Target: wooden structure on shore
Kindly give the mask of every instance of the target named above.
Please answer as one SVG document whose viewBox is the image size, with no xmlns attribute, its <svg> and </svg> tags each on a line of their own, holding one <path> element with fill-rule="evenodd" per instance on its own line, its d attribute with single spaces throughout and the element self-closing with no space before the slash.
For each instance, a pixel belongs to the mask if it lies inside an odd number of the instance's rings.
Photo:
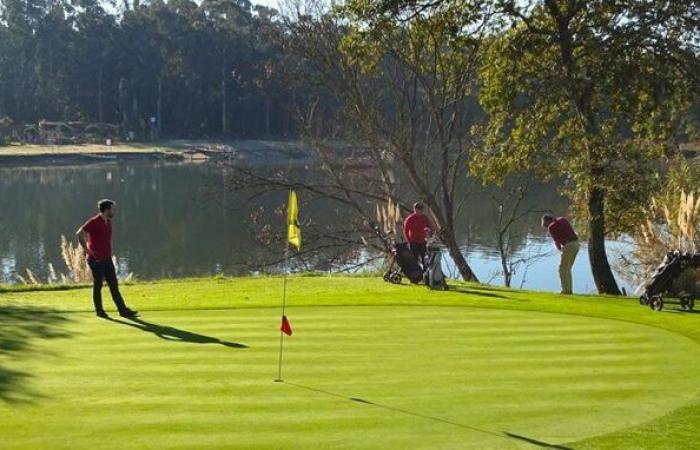
<svg viewBox="0 0 700 450">
<path fill-rule="evenodd" d="M 104 123 L 91 123 L 75 121 L 67 122 L 59 122 L 41 121 L 35 130 L 41 143 L 53 145 L 84 143 L 103 143 L 109 140 L 114 141 L 120 137 L 120 128 L 116 125 Z"/>
<path fill-rule="evenodd" d="M 17 142 L 50 145 L 62 145 L 71 144 L 116 142 L 121 137 L 121 128 L 117 125 L 106 123 L 94 123 L 75 121 L 49 121 L 43 120 L 36 124 L 30 124 L 18 125 L 9 117 L 0 118 L 0 144 L 4 143 Z"/>
</svg>

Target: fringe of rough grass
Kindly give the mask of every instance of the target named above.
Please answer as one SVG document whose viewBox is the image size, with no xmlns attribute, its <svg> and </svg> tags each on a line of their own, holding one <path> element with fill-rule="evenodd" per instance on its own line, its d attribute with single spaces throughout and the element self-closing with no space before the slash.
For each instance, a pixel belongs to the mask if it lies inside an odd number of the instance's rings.
<svg viewBox="0 0 700 450">
<path fill-rule="evenodd" d="M 90 287 L 90 285 L 82 283 L 83 284 L 42 284 L 38 285 L 24 284 L 11 285 L 3 284 L 0 285 L 0 293 L 26 292 L 41 291 L 61 291 L 79 289 Z"/>
</svg>

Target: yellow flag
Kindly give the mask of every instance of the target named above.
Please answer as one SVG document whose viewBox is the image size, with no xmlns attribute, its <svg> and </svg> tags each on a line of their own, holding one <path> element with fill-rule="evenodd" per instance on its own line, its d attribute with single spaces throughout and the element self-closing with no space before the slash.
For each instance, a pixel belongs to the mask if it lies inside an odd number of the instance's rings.
<svg viewBox="0 0 700 450">
<path fill-rule="evenodd" d="M 294 246 L 299 250 L 301 246 L 301 230 L 298 223 L 298 203 L 296 191 L 289 191 L 288 214 L 288 243 Z"/>
</svg>

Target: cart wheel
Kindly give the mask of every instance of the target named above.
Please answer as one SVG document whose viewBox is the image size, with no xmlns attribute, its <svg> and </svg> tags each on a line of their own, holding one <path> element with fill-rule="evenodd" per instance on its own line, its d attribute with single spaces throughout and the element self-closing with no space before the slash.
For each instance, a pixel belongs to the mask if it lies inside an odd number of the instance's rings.
<svg viewBox="0 0 700 450">
<path fill-rule="evenodd" d="M 662 297 L 660 295 L 656 295 L 651 297 L 649 304 L 650 308 L 655 311 L 659 311 L 663 309 L 663 305 L 664 305 Z"/>
<path fill-rule="evenodd" d="M 383 279 L 385 282 L 389 282 L 390 281 L 391 273 L 392 272 L 388 271 L 383 274 Z"/>
<path fill-rule="evenodd" d="M 639 299 L 640 305 L 648 305 L 649 303 L 649 298 L 647 294 L 643 294 Z"/>
<path fill-rule="evenodd" d="M 394 284 L 401 284 L 402 280 L 402 276 L 398 273 L 394 273 L 390 275 L 389 281 Z"/>
<path fill-rule="evenodd" d="M 694 299 L 691 295 L 685 294 L 680 297 L 680 302 L 681 308 L 685 311 L 689 311 L 693 309 L 694 305 Z"/>
</svg>

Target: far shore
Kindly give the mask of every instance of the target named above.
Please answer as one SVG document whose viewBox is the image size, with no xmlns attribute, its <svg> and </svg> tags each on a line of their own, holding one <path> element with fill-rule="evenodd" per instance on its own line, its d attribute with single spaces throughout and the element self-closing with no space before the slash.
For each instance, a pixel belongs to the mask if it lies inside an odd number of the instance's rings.
<svg viewBox="0 0 700 450">
<path fill-rule="evenodd" d="M 211 158 L 255 162 L 277 162 L 291 160 L 308 159 L 310 156 L 302 144 L 296 141 L 262 140 L 166 140 L 150 143 L 117 143 L 112 145 L 96 144 L 45 145 L 35 144 L 14 144 L 0 147 L 0 167 L 43 166 L 103 163 L 123 160 L 170 161 L 203 161 Z"/>
</svg>

